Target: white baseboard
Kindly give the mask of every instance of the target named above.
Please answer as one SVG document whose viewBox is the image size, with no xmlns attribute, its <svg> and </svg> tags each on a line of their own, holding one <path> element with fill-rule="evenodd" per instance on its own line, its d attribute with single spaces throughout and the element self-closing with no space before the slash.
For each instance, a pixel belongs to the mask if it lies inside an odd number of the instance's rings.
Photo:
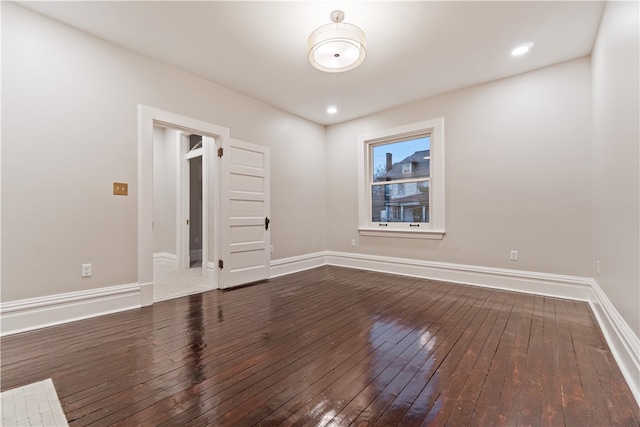
<svg viewBox="0 0 640 427">
<path fill-rule="evenodd" d="M 595 280 L 592 283 L 593 296 L 590 305 L 600 325 L 602 331 L 613 354 L 639 406 L 640 404 L 640 339 L 635 335 Z"/>
<path fill-rule="evenodd" d="M 103 288 L 14 301 L 0 304 L 1 336 L 18 333 L 69 322 L 141 307 L 140 285 L 136 284 L 129 284 Z"/>
<path fill-rule="evenodd" d="M 505 290 L 584 301 L 591 301 L 591 278 L 495 268 L 418 260 L 336 252 L 327 252 L 327 264 L 332 265 L 417 277 Z"/>
<path fill-rule="evenodd" d="M 174 254 L 163 252 L 153 253 L 153 262 L 155 266 L 165 266 L 171 268 L 177 269 L 178 265 L 177 256 Z"/>
<path fill-rule="evenodd" d="M 271 261 L 270 277 L 273 278 L 321 266 L 327 264 L 327 252 L 318 252 L 309 254 L 280 259 Z"/>
</svg>

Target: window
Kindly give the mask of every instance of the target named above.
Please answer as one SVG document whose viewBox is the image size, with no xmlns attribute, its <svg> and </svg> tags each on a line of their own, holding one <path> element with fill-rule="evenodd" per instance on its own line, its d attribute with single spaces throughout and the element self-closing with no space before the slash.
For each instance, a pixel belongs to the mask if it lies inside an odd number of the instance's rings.
<svg viewBox="0 0 640 427">
<path fill-rule="evenodd" d="M 444 119 L 440 118 L 361 136 L 359 140 L 359 230 L 362 235 L 442 239 L 444 232 Z"/>
</svg>

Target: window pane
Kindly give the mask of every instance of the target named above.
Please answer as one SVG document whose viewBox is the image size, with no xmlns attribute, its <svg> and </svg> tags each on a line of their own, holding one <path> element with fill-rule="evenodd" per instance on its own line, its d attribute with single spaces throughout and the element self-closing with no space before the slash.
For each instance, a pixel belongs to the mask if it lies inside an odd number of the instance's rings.
<svg viewBox="0 0 640 427">
<path fill-rule="evenodd" d="M 371 198 L 372 204 L 372 222 L 396 222 L 429 223 L 429 182 L 427 181 L 396 184 L 373 185 Z"/>
<path fill-rule="evenodd" d="M 377 182 L 401 180 L 421 178 L 428 178 L 430 175 L 430 136 L 398 142 L 381 145 L 372 146 L 372 178 L 373 182 Z"/>
</svg>

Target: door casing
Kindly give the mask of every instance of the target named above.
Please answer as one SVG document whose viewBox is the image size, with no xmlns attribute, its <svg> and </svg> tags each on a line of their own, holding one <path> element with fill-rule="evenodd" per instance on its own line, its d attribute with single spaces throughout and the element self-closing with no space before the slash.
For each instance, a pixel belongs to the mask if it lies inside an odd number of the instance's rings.
<svg viewBox="0 0 640 427">
<path fill-rule="evenodd" d="M 203 187 L 208 188 L 203 194 L 203 209 L 213 221 L 205 221 L 203 216 L 203 235 L 208 242 L 203 241 L 203 267 L 212 279 L 212 288 L 218 288 L 225 279 L 231 280 L 240 276 L 236 274 L 230 276 L 225 272 L 219 271 L 217 262 L 224 251 L 229 254 L 228 248 L 223 251 L 221 245 L 229 245 L 233 240 L 222 236 L 230 236 L 231 221 L 221 219 L 221 198 L 222 188 L 234 188 L 230 176 L 222 176 L 221 169 L 232 170 L 228 167 L 232 162 L 233 155 L 231 148 L 237 143 L 251 150 L 252 145 L 259 152 L 263 153 L 266 160 L 266 205 L 265 214 L 269 216 L 269 167 L 268 163 L 269 153 L 268 148 L 231 139 L 227 128 L 139 104 L 138 109 L 138 283 L 140 287 L 140 302 L 143 307 L 153 303 L 153 125 L 181 130 L 187 133 L 203 135 Z M 270 231 L 261 243 L 264 247 L 264 259 L 261 278 L 268 278 L 270 269 Z M 223 159 L 213 154 L 215 149 L 223 147 L 228 150 L 227 157 Z M 217 185 L 209 185 L 212 178 L 216 179 Z M 214 230 L 213 239 L 209 230 Z M 223 167 L 222 162 L 229 162 Z M 213 193 L 213 200 L 208 196 Z M 242 273 L 244 278 L 254 276 L 247 276 Z"/>
<path fill-rule="evenodd" d="M 216 125 L 143 105 L 138 105 L 138 283 L 140 287 L 140 302 L 142 306 L 153 305 L 153 146 L 153 129 L 154 125 L 182 130 L 186 133 L 194 133 L 203 136 L 203 150 L 213 153 L 217 142 L 224 138 L 229 136 L 229 129 Z M 219 250 L 218 245 L 210 241 L 209 232 L 211 225 L 205 226 L 203 217 L 203 235 L 209 241 L 207 245 L 203 241 L 203 267 L 210 264 L 210 260 L 217 259 Z M 220 230 L 219 217 L 219 202 L 210 203 L 208 194 L 203 194 L 203 204 L 211 207 L 207 216 L 213 216 L 213 230 Z M 206 163 L 203 156 L 203 187 L 205 183 L 205 173 L 207 184 L 211 176 L 208 172 L 219 175 L 218 162 L 210 160 L 212 156 L 208 156 Z M 212 274 L 213 287 L 218 287 L 218 274 Z M 210 247 L 213 257 L 208 252 L 205 259 L 204 246 Z"/>
</svg>

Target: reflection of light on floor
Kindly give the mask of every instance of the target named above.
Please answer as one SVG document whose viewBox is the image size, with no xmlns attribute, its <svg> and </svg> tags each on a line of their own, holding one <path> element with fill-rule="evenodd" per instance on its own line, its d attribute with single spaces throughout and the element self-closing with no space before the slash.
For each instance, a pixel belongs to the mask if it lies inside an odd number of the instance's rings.
<svg viewBox="0 0 640 427">
<path fill-rule="evenodd" d="M 400 342 L 408 340 L 401 349 L 401 353 L 390 357 L 389 353 L 384 351 L 374 351 L 372 356 L 371 365 L 376 367 L 372 372 L 371 382 L 367 386 L 367 391 L 379 394 L 386 400 L 393 401 L 392 405 L 401 406 L 406 402 L 396 400 L 401 390 L 397 388 L 399 383 L 394 384 L 395 376 L 391 379 L 380 374 L 389 367 L 389 372 L 395 371 L 401 363 L 404 367 L 402 382 L 411 377 L 414 385 L 422 385 L 421 395 L 428 397 L 433 393 L 432 389 L 440 382 L 436 364 L 439 360 L 434 353 L 437 343 L 437 336 L 430 332 L 425 324 L 412 324 L 410 320 L 405 323 L 401 320 L 392 318 L 382 319 L 377 318 L 372 324 L 369 331 L 369 342 L 373 345 L 388 329 Z M 384 361 L 381 365 L 377 365 L 379 361 Z M 395 374 L 400 373 L 399 368 Z"/>
<path fill-rule="evenodd" d="M 420 337 L 420 345 L 422 346 L 426 346 L 426 349 L 430 351 L 431 350 L 433 349 L 436 341 L 430 332 L 427 330 L 422 333 Z"/>
<path fill-rule="evenodd" d="M 327 412 L 323 414 L 321 420 L 315 425 L 320 426 L 328 426 L 333 419 L 337 413 L 336 411 L 332 409 Z M 327 405 L 328 401 L 324 400 L 323 401 L 314 406 L 308 414 L 314 417 L 322 413 Z"/>
<path fill-rule="evenodd" d="M 322 418 L 318 424 L 320 426 L 324 426 L 328 425 L 331 420 L 335 417 L 336 413 L 336 411 L 335 410 L 331 410 L 324 414 Z"/>
<path fill-rule="evenodd" d="M 417 332 L 417 330 L 421 330 L 418 342 L 420 347 L 425 347 L 425 350 L 430 351 L 433 349 L 436 343 L 436 339 L 427 329 L 418 329 L 415 327 L 411 327 L 411 325 L 407 325 L 400 328 L 400 329 L 396 334 L 399 336 Z M 385 330 L 395 326 L 396 328 L 398 322 L 392 319 L 388 320 L 375 320 L 369 330 L 369 342 L 373 343 L 377 337 L 379 330 Z"/>
</svg>

